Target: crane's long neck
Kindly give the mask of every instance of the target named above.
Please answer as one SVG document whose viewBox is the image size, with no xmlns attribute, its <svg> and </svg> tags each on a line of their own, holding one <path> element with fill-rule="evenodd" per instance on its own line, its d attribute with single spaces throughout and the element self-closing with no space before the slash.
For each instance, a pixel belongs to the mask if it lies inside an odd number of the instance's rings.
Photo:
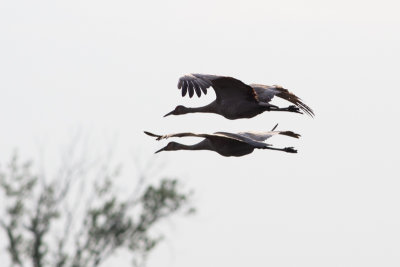
<svg viewBox="0 0 400 267">
<path fill-rule="evenodd" d="M 217 113 L 217 106 L 215 101 L 205 106 L 199 107 L 190 108 L 186 108 L 186 113 Z"/>
<path fill-rule="evenodd" d="M 204 140 L 196 144 L 192 145 L 186 145 L 178 143 L 176 143 L 175 148 L 175 150 L 212 150 L 212 147 L 210 143 L 207 139 Z"/>
</svg>

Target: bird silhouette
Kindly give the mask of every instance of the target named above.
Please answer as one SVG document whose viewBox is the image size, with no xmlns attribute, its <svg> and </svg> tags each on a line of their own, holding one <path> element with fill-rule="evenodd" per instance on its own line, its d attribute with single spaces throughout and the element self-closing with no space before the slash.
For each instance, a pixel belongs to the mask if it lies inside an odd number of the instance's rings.
<svg viewBox="0 0 400 267">
<path fill-rule="evenodd" d="M 266 85 L 254 84 L 247 85 L 237 79 L 229 77 L 199 74 L 189 74 L 180 78 L 178 84 L 178 88 L 182 90 L 182 96 L 188 94 L 191 99 L 195 92 L 199 98 L 202 93 L 207 95 L 207 88 L 212 87 L 216 94 L 216 99 L 211 103 L 203 107 L 191 108 L 180 105 L 164 116 L 173 115 L 179 115 L 198 112 L 219 114 L 229 119 L 251 118 L 266 111 L 283 111 L 299 113 L 303 112 L 311 116 L 314 116 L 312 109 L 302 102 L 302 100 L 286 89 L 277 85 L 270 86 Z M 269 103 L 275 95 L 294 104 L 284 108 L 280 108 Z"/>
<path fill-rule="evenodd" d="M 274 131 L 277 125 L 271 131 L 265 132 L 241 132 L 239 133 L 217 132 L 213 134 L 197 134 L 189 132 L 164 135 L 159 135 L 144 131 L 145 134 L 154 137 L 158 140 L 167 139 L 173 137 L 202 137 L 205 139 L 195 145 L 186 145 L 175 142 L 169 142 L 166 146 L 155 152 L 156 153 L 163 151 L 190 150 L 209 150 L 214 151 L 225 157 L 233 156 L 237 157 L 246 155 L 252 153 L 255 148 L 260 149 L 266 149 L 282 151 L 290 153 L 298 153 L 293 147 L 277 148 L 273 147 L 269 144 L 264 143 L 265 140 L 275 135 L 284 135 L 296 138 L 300 138 L 299 134 L 289 131 Z"/>
</svg>

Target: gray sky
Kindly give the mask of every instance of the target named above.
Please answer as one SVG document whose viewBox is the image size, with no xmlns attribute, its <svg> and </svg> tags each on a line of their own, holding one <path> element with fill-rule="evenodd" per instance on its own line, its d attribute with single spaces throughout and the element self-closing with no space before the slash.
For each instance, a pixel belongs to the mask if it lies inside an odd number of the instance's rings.
<svg viewBox="0 0 400 267">
<path fill-rule="evenodd" d="M 133 155 L 165 164 L 164 173 L 182 178 L 187 186 L 195 189 L 198 213 L 195 217 L 175 220 L 164 225 L 169 237 L 150 257 L 149 266 L 185 267 L 193 266 L 399 266 L 400 234 L 400 177 L 398 169 L 399 133 L 398 117 L 400 42 L 399 1 L 146 1 L 3 1 L 0 5 L 0 124 L 3 129 L 0 133 L 1 160 L 6 159 L 14 147 L 18 147 L 23 155 L 36 157 L 39 145 L 51 151 L 59 149 L 77 129 L 90 134 L 93 147 L 117 140 L 117 151 L 129 161 Z M 295 114 L 265 113 L 250 120 L 229 121 L 217 115 L 198 114 L 161 118 L 177 105 L 198 106 L 211 102 L 214 97 L 213 92 L 204 98 L 183 99 L 176 87 L 178 77 L 189 72 L 234 76 L 248 83 L 279 84 L 293 91 L 315 110 L 315 119 Z M 303 135 L 298 141 L 279 136 L 270 140 L 278 146 L 295 146 L 300 152 L 294 155 L 268 151 L 256 151 L 249 156 L 238 158 L 224 158 L 215 153 L 204 151 L 151 154 L 166 143 L 158 143 L 141 132 L 147 130 L 161 134 L 182 131 L 206 132 L 223 131 L 267 130 L 279 122 L 281 130 L 293 130 Z M 121 255 L 108 263 L 123 262 L 125 257 Z M 193 143 L 193 138 L 181 142 Z"/>
</svg>

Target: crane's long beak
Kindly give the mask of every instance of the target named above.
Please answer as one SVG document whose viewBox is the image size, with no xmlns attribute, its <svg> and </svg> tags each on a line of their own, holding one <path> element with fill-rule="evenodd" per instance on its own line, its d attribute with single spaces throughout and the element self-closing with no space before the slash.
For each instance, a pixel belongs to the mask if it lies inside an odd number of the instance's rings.
<svg viewBox="0 0 400 267">
<path fill-rule="evenodd" d="M 160 152 L 165 150 L 165 147 L 164 147 L 160 149 L 155 152 L 155 154 L 156 154 Z"/>
<path fill-rule="evenodd" d="M 169 116 L 169 115 L 173 114 L 174 110 L 164 115 L 163 117 Z"/>
</svg>

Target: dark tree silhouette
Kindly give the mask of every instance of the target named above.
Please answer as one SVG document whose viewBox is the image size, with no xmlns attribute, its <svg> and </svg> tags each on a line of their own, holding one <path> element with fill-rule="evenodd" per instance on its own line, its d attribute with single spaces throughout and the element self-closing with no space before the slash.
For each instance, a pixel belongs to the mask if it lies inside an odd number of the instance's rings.
<svg viewBox="0 0 400 267">
<path fill-rule="evenodd" d="M 55 177 L 47 181 L 42 173 L 34 173 L 31 161 L 21 162 L 15 154 L 7 165 L 0 165 L 0 186 L 3 192 L 1 208 L 3 213 L 0 218 L 0 223 L 6 234 L 8 241 L 8 251 L 12 266 L 32 266 L 36 267 L 53 266 L 64 267 L 71 266 L 80 267 L 99 266 L 110 256 L 120 249 L 124 248 L 131 252 L 134 264 L 139 265 L 143 264 L 148 254 L 161 240 L 162 236 L 153 236 L 151 229 L 156 224 L 163 219 L 177 213 L 190 214 L 193 210 L 189 204 L 190 192 L 181 192 L 180 185 L 176 179 L 163 179 L 156 185 L 150 185 L 142 174 L 132 187 L 133 193 L 123 199 L 118 193 L 114 184 L 115 178 L 119 176 L 118 168 L 110 171 L 108 166 L 86 166 L 82 162 L 62 167 Z M 89 172 L 96 173 L 93 183 L 88 182 Z"/>
</svg>

